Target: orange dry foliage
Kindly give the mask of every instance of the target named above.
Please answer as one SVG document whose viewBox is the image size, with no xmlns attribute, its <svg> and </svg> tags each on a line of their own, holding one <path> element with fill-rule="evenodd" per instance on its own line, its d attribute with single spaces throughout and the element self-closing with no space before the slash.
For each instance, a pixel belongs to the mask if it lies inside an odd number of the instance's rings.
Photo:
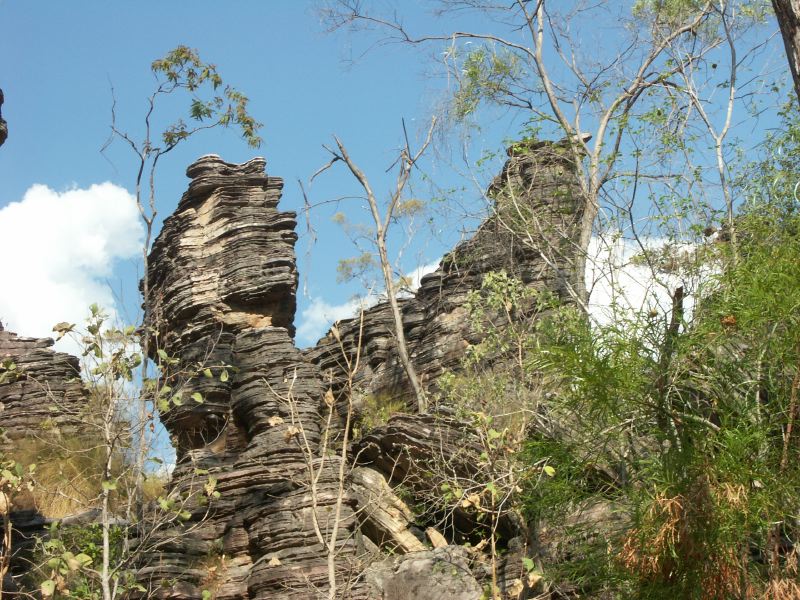
<svg viewBox="0 0 800 600">
<path fill-rule="evenodd" d="M 702 600 L 721 600 L 731 598 L 754 598 L 754 591 L 747 581 L 746 556 L 731 547 L 718 548 L 711 545 L 698 533 L 713 517 L 713 507 L 708 485 L 699 485 L 696 493 L 689 497 L 682 495 L 668 497 L 662 493 L 654 498 L 645 517 L 642 529 L 633 528 L 625 538 L 618 559 L 623 568 L 644 582 L 668 586 L 676 584 L 689 571 L 693 569 Z M 742 502 L 746 491 L 738 486 L 722 486 L 719 491 L 732 506 Z"/>
</svg>

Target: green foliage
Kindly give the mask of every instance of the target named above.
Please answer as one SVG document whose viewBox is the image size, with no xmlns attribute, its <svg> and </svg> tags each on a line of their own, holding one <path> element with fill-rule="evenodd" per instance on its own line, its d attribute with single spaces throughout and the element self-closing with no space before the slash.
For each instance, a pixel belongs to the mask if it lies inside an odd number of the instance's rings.
<svg viewBox="0 0 800 600">
<path fill-rule="evenodd" d="M 188 114 L 192 120 L 202 124 L 203 128 L 218 126 L 227 127 L 234 126 L 239 128 L 243 137 L 250 147 L 258 148 L 263 140 L 257 133 L 262 126 L 248 112 L 248 98 L 236 89 L 224 83 L 215 66 L 202 60 L 197 51 L 186 46 L 181 45 L 168 52 L 163 58 L 153 61 L 151 68 L 160 83 L 159 93 L 171 93 L 179 89 L 185 89 L 191 96 Z M 167 148 L 172 147 L 191 136 L 196 129 L 191 128 L 182 120 L 178 120 L 162 132 L 162 138 Z M 207 99 L 203 99 L 198 95 L 204 90 L 209 90 L 210 94 Z M 219 88 L 223 89 L 221 94 L 216 93 Z"/>
<path fill-rule="evenodd" d="M 359 277 L 363 277 L 365 274 L 378 266 L 378 262 L 372 252 L 364 252 L 356 257 L 340 259 L 337 266 L 337 282 L 347 282 Z"/>
<path fill-rule="evenodd" d="M 10 359 L 4 359 L 0 364 L 0 384 L 10 383 L 22 377 L 22 374 L 16 363 Z"/>
<path fill-rule="evenodd" d="M 547 414 L 565 427 L 560 437 L 531 439 L 526 450 L 533 461 L 546 451 L 558 464 L 557 475 L 529 490 L 525 500 L 528 513 L 535 518 L 564 519 L 564 508 L 603 496 L 628 514 L 628 524 L 603 555 L 586 554 L 583 571 L 600 570 L 619 580 L 618 589 L 645 598 L 749 598 L 791 588 L 797 558 L 791 548 L 800 538 L 796 523 L 796 490 L 800 484 L 800 442 L 796 430 L 800 384 L 800 244 L 800 218 L 792 195 L 799 175 L 791 157 L 797 146 L 796 116 L 786 113 L 792 119 L 776 147 L 781 154 L 750 166 L 750 182 L 765 186 L 742 211 L 735 222 L 740 235 L 735 259 L 729 245 L 718 245 L 711 254 L 721 266 L 706 296 L 699 301 L 693 319 L 676 332 L 648 315 L 633 315 L 628 322 L 593 327 L 580 315 L 566 308 L 555 313 L 539 328 L 540 340 L 533 365 L 562 379 L 558 393 L 547 406 Z M 597 489 L 588 467 L 593 463 L 614 475 L 605 489 Z"/>
<path fill-rule="evenodd" d="M 360 427 L 364 432 L 368 432 L 374 428 L 386 424 L 391 416 L 408 411 L 404 398 L 388 393 L 367 395 L 363 400 L 359 411 L 360 423 Z"/>
<path fill-rule="evenodd" d="M 32 588 L 39 589 L 44 597 L 62 598 L 66 597 L 84 600 L 97 600 L 103 596 L 97 571 L 103 560 L 102 537 L 102 527 L 98 524 L 83 526 L 64 526 L 56 521 L 51 524 L 45 537 L 38 540 L 31 561 L 34 566 L 27 576 L 27 584 Z M 112 565 L 121 565 L 124 556 L 126 533 L 123 527 L 113 526 L 110 533 L 110 560 Z M 114 577 L 121 591 L 144 591 L 133 579 L 133 572 L 123 570 Z"/>
<path fill-rule="evenodd" d="M 708 3 L 704 0 L 635 0 L 632 9 L 633 16 L 641 21 L 645 21 L 657 29 L 670 30 L 688 22 L 702 12 L 703 7 Z M 740 16 L 747 20 L 758 23 L 763 22 L 772 12 L 769 0 L 741 0 L 736 3 L 736 10 Z M 707 27 L 710 33 L 711 28 Z"/>
<path fill-rule="evenodd" d="M 474 112 L 482 102 L 501 102 L 509 92 L 509 87 L 515 79 L 522 77 L 522 66 L 517 55 L 503 48 L 499 49 L 488 45 L 483 45 L 471 51 L 464 56 L 461 66 L 461 76 L 458 89 L 453 100 L 453 110 L 457 119 L 464 119 Z"/>
</svg>

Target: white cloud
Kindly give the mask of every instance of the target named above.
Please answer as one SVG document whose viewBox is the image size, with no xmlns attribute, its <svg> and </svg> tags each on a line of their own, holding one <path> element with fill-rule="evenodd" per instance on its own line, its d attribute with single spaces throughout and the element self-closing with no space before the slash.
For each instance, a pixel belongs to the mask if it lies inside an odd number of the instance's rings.
<svg viewBox="0 0 800 600">
<path fill-rule="evenodd" d="M 52 326 L 61 320 L 82 324 L 91 304 L 98 303 L 114 315 L 115 306 L 113 294 L 105 280 L 111 276 L 115 261 L 137 256 L 141 248 L 143 232 L 133 197 L 123 188 L 107 182 L 84 189 L 73 189 L 59 193 L 39 183 L 29 188 L 21 200 L 0 208 L 0 259 L 3 271 L 3 288 L 0 294 L 0 320 L 10 330 L 26 336 L 52 337 Z M 69 351 L 76 349 L 66 338 L 59 345 L 59 349 Z"/>
<path fill-rule="evenodd" d="M 438 267 L 440 261 L 436 261 L 428 264 L 423 265 L 405 275 L 408 282 L 408 287 L 399 294 L 400 297 L 410 297 L 419 287 L 421 283 L 421 279 L 426 275 L 435 271 Z"/>
<path fill-rule="evenodd" d="M 620 238 L 610 241 L 593 238 L 590 244 L 586 276 L 587 287 L 590 291 L 589 310 L 596 323 L 607 324 L 617 320 L 621 317 L 633 317 L 636 312 L 655 312 L 662 316 L 670 315 L 672 307 L 672 295 L 679 286 L 684 287 L 685 296 L 684 305 L 685 317 L 690 319 L 696 297 L 702 285 L 713 271 L 713 267 L 708 267 L 706 271 L 691 277 L 659 272 L 655 277 L 649 265 L 639 263 L 634 258 L 642 253 L 641 246 L 634 240 Z M 667 244 L 669 240 L 658 238 L 642 239 L 642 245 L 649 250 L 656 251 Z M 691 253 L 694 249 L 690 244 L 675 249 L 679 252 Z"/>
<path fill-rule="evenodd" d="M 301 312 L 300 321 L 296 334 L 297 342 L 300 347 L 307 347 L 316 343 L 328 330 L 333 322 L 354 316 L 356 312 L 362 304 L 369 305 L 376 303 L 369 296 L 366 300 L 357 298 L 349 300 L 341 304 L 330 304 L 320 298 L 313 298 L 310 305 Z"/>
<path fill-rule="evenodd" d="M 595 323 L 608 324 L 621 318 L 632 318 L 636 312 L 655 311 L 662 317 L 667 317 L 671 311 L 672 295 L 677 287 L 683 286 L 685 291 L 684 309 L 686 319 L 691 318 L 694 303 L 701 286 L 706 282 L 713 271 L 713 266 L 690 279 L 667 273 L 659 273 L 655 278 L 649 266 L 633 259 L 642 253 L 640 246 L 634 240 L 617 238 L 610 241 L 594 237 L 590 245 L 586 276 L 587 288 L 591 291 L 589 309 Z M 341 304 L 331 304 L 320 298 L 313 298 L 310 305 L 300 315 L 297 339 L 301 347 L 312 345 L 325 334 L 334 321 L 353 317 L 360 306 L 371 306 L 380 299 L 374 294 L 367 294 L 366 298 L 350 300 Z M 422 277 L 438 268 L 438 261 L 421 267 L 408 274 L 414 290 L 418 287 Z M 641 241 L 648 250 L 656 250 L 668 243 L 664 238 L 648 238 Z M 689 253 L 694 249 L 691 245 L 681 249 Z"/>
</svg>

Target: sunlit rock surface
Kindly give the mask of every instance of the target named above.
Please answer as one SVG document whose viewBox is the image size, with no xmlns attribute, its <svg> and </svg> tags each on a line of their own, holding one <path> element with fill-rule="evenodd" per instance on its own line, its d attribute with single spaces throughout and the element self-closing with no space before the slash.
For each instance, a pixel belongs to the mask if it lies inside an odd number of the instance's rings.
<svg viewBox="0 0 800 600">
<path fill-rule="evenodd" d="M 150 354 L 155 360 L 178 361 L 167 366 L 167 381 L 182 402 L 161 415 L 177 449 L 178 461 L 172 480 L 172 498 L 182 497 L 190 517 L 154 535 L 158 545 L 139 572 L 139 579 L 162 597 L 195 599 L 208 590 L 217 598 L 325 598 L 329 576 L 326 550 L 318 539 L 330 540 L 336 522 L 336 578 L 340 593 L 353 598 L 401 598 L 403 581 L 434 594 L 446 589 L 450 597 L 473 597 L 488 578 L 486 569 L 451 548 L 470 533 L 423 532 L 395 487 L 399 483 L 418 488 L 438 485 L 420 466 L 439 459 L 468 476 L 480 449 L 473 429 L 446 406 L 431 415 L 398 415 L 345 448 L 349 465 L 341 472 L 342 436 L 350 402 L 357 414 L 364 399 L 379 397 L 413 409 L 414 402 L 395 351 L 392 318 L 386 302 L 340 324 L 313 348 L 301 353 L 293 343 L 297 274 L 294 254 L 296 215 L 278 210 L 283 180 L 265 175 L 263 158 L 236 165 L 206 155 L 188 168 L 189 188 L 165 224 L 150 254 L 147 322 L 152 331 Z M 529 286 L 569 301 L 580 280 L 576 246 L 583 206 L 572 164 L 561 146 L 545 143 L 531 149 L 511 148 L 507 163 L 488 191 L 496 209 L 471 238 L 458 245 L 401 305 L 410 352 L 424 387 L 432 394 L 442 373 L 460 368 L 467 349 L 482 339 L 470 326 L 466 304 L 469 292 L 479 289 L 487 272 L 504 270 Z M 520 579 L 522 558 L 530 554 L 524 525 L 510 515 L 499 525 L 509 545 L 498 569 L 501 585 Z M 443 563 L 465 574 L 442 581 L 430 565 Z M 203 488 L 213 478 L 218 499 Z M 358 355 L 360 369 L 348 374 Z M 423 551 L 432 541 L 439 551 Z M 469 517 L 456 515 L 468 529 Z M 386 561 L 389 553 L 403 558 Z M 190 399 L 198 392 L 202 403 Z"/>
<path fill-rule="evenodd" d="M 443 257 L 436 271 L 423 277 L 415 296 L 401 302 L 406 337 L 411 356 L 422 383 L 428 390 L 435 389 L 438 376 L 445 372 L 459 369 L 467 348 L 483 339 L 472 330 L 466 303 L 470 292 L 479 289 L 486 273 L 503 270 L 533 289 L 550 292 L 568 302 L 582 278 L 577 243 L 584 202 L 571 160 L 561 145 L 541 141 L 536 147 L 523 150 L 517 147 L 509 148 L 509 159 L 486 193 L 495 203 L 494 212 L 473 235 Z M 338 323 L 338 332 L 346 353 L 353 362 L 360 344 L 360 359 L 363 367 L 355 376 L 355 388 L 364 396 L 401 399 L 410 405 L 414 403 L 404 372 L 394 349 L 393 324 L 388 304 L 381 303 L 358 316 Z M 325 380 L 337 391 L 344 387 L 347 377 L 339 341 L 330 333 L 305 354 L 319 366 Z"/>
<path fill-rule="evenodd" d="M 329 580 L 326 553 L 318 536 L 329 542 L 338 495 L 338 460 L 320 460 L 320 442 L 324 421 L 323 389 L 316 367 L 305 360 L 292 342 L 297 278 L 294 252 L 296 215 L 278 210 L 283 180 L 264 174 L 265 160 L 255 159 L 240 165 L 228 164 L 215 156 L 204 156 L 186 170 L 192 180 L 175 213 L 167 219 L 150 255 L 148 323 L 159 334 L 152 338 L 151 354 L 157 358 L 158 348 L 180 361 L 167 369 L 170 385 L 186 399 L 182 406 L 174 406 L 161 416 L 176 445 L 178 463 L 173 476 L 173 494 L 182 493 L 192 517 L 180 526 L 159 532 L 166 545 L 151 554 L 138 575 L 163 597 L 200 599 L 205 589 L 218 598 L 309 598 Z M 341 503 L 337 542 L 337 568 L 348 569 L 348 556 L 354 555 L 352 501 L 346 493 Z M 202 485 L 215 479 L 219 499 L 208 496 Z M 202 404 L 189 399 L 196 392 L 202 393 Z"/>
<path fill-rule="evenodd" d="M 53 339 L 22 337 L 4 329 L 0 322 L 0 417 L 0 450 L 12 456 L 15 448 L 20 440 L 38 437 L 70 435 L 80 423 L 80 415 L 85 405 L 87 396 L 80 378 L 79 362 L 76 357 L 52 350 Z"/>
</svg>

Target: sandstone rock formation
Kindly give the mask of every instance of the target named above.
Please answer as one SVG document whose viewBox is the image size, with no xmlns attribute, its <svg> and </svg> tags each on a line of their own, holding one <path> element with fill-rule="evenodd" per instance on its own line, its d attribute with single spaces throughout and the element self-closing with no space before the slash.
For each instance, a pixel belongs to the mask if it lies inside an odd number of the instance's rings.
<svg viewBox="0 0 800 600">
<path fill-rule="evenodd" d="M 53 340 L 48 338 L 21 337 L 5 329 L 0 322 L 0 457 L 16 460 L 23 444 L 29 444 L 28 453 L 34 448 L 40 449 L 59 444 L 63 439 L 77 434 L 82 428 L 82 418 L 87 400 L 87 393 L 81 381 L 78 359 L 70 355 L 52 350 Z M 30 498 L 13 498 L 10 510 L 10 521 L 12 525 L 12 555 L 11 570 L 3 585 L 4 594 L 10 594 L 16 587 L 14 578 L 28 571 L 28 563 L 18 560 L 33 544 L 34 536 L 42 534 L 48 521 L 38 510 Z"/>
<path fill-rule="evenodd" d="M 321 451 L 325 409 L 323 389 L 316 370 L 292 344 L 297 277 L 294 254 L 295 214 L 276 210 L 284 182 L 264 174 L 265 160 L 257 158 L 241 165 L 227 164 L 215 156 L 205 156 L 186 169 L 191 182 L 175 213 L 166 220 L 150 257 L 150 302 L 147 307 L 147 323 L 156 333 L 152 345 L 181 360 L 167 372 L 174 390 L 181 390 L 187 401 L 161 416 L 176 445 L 178 457 L 173 492 L 188 497 L 199 488 L 197 472 L 214 478 L 221 498 L 205 506 L 189 500 L 192 516 L 181 527 L 158 533 L 164 544 L 140 572 L 140 579 L 152 582 L 159 594 L 173 598 L 200 598 L 203 590 L 212 590 L 216 598 L 308 598 L 328 583 L 327 553 L 319 538 L 329 542 L 334 531 L 331 517 L 339 503 L 339 529 L 336 535 L 337 567 L 346 571 L 355 550 L 351 497 L 339 494 L 337 461 Z M 202 405 L 187 399 L 196 392 L 203 394 Z M 212 378 L 201 375 L 205 368 L 212 369 Z"/>
<path fill-rule="evenodd" d="M 455 600 L 475 600 L 481 597 L 482 589 L 470 571 L 468 555 L 462 547 L 450 546 L 384 560 L 370 567 L 366 573 L 366 579 L 374 589 L 381 590 L 381 600 L 438 600 L 442 599 Z"/>
<path fill-rule="evenodd" d="M 76 431 L 87 396 L 81 381 L 79 363 L 76 357 L 52 350 L 53 339 L 22 337 L 4 329 L 0 323 L 0 431 L 0 451 L 12 455 L 16 445 L 20 440 L 51 435 L 67 435 Z"/>
<path fill-rule="evenodd" d="M 503 170 L 492 183 L 487 194 L 495 203 L 495 211 L 471 238 L 461 243 L 443 259 L 436 271 L 424 277 L 416 294 L 401 304 L 410 354 L 424 387 L 435 390 L 438 376 L 447 371 L 458 369 L 468 347 L 481 340 L 472 330 L 465 305 L 470 291 L 480 289 L 484 274 L 502 270 L 521 280 L 530 288 L 554 293 L 569 302 L 582 277 L 576 244 L 584 204 L 571 160 L 558 144 L 543 143 L 540 147 L 523 153 L 513 146 Z M 382 303 L 363 312 L 363 326 L 359 317 L 338 323 L 338 332 L 347 353 L 354 357 L 360 341 L 363 369 L 355 375 L 355 387 L 364 397 L 410 399 L 410 392 L 394 349 L 391 314 L 386 304 Z M 340 391 L 347 378 L 339 342 L 331 333 L 305 354 L 318 365 L 327 383 Z"/>
<path fill-rule="evenodd" d="M 177 364 L 166 365 L 166 381 L 184 400 L 161 415 L 179 454 L 170 494 L 181 501 L 191 516 L 153 536 L 157 546 L 138 574 L 162 597 L 195 599 L 208 589 L 218 598 L 313 598 L 328 586 L 327 541 L 336 523 L 336 577 L 350 597 L 399 598 L 403 583 L 448 597 L 476 597 L 488 575 L 483 567 L 473 567 L 450 544 L 458 542 L 456 533 L 429 532 L 441 548 L 429 553 L 413 513 L 391 487 L 399 482 L 417 489 L 437 484 L 419 466 L 444 457 L 452 469 L 469 474 L 480 448 L 473 431 L 445 405 L 434 414 L 397 416 L 350 447 L 341 448 L 347 408 L 374 399 L 413 402 L 395 351 L 390 310 L 384 303 L 340 324 L 313 348 L 301 353 L 292 343 L 297 275 L 294 258 L 295 214 L 277 211 L 283 180 L 265 175 L 262 158 L 238 166 L 207 155 L 186 169 L 191 182 L 175 213 L 167 219 L 151 253 L 146 321 L 153 334 L 150 355 L 177 357 Z M 580 275 L 574 246 L 583 205 L 570 160 L 554 145 L 545 144 L 533 151 L 512 150 L 503 171 L 488 190 L 497 208 L 475 234 L 444 257 L 437 271 L 425 277 L 416 295 L 401 302 L 410 352 L 427 391 L 434 394 L 440 374 L 460 369 L 466 349 L 482 340 L 470 327 L 466 303 L 470 292 L 479 289 L 486 273 L 503 269 L 532 289 L 549 291 L 569 301 Z M 524 526 L 507 515 L 503 522 L 510 558 L 498 567 L 502 581 L 518 581 L 520 562 L 527 551 Z M 404 556 L 362 575 L 366 564 L 385 558 L 384 550 Z M 441 563 L 465 575 L 441 581 L 433 565 Z M 212 477 L 219 499 L 202 494 L 207 477 Z M 340 471 L 342 454 L 360 467 Z M 357 353 L 361 358 L 358 372 L 347 372 Z M 470 533 L 465 512 L 462 538 Z M 188 399 L 199 392 L 202 403 Z"/>
</svg>

